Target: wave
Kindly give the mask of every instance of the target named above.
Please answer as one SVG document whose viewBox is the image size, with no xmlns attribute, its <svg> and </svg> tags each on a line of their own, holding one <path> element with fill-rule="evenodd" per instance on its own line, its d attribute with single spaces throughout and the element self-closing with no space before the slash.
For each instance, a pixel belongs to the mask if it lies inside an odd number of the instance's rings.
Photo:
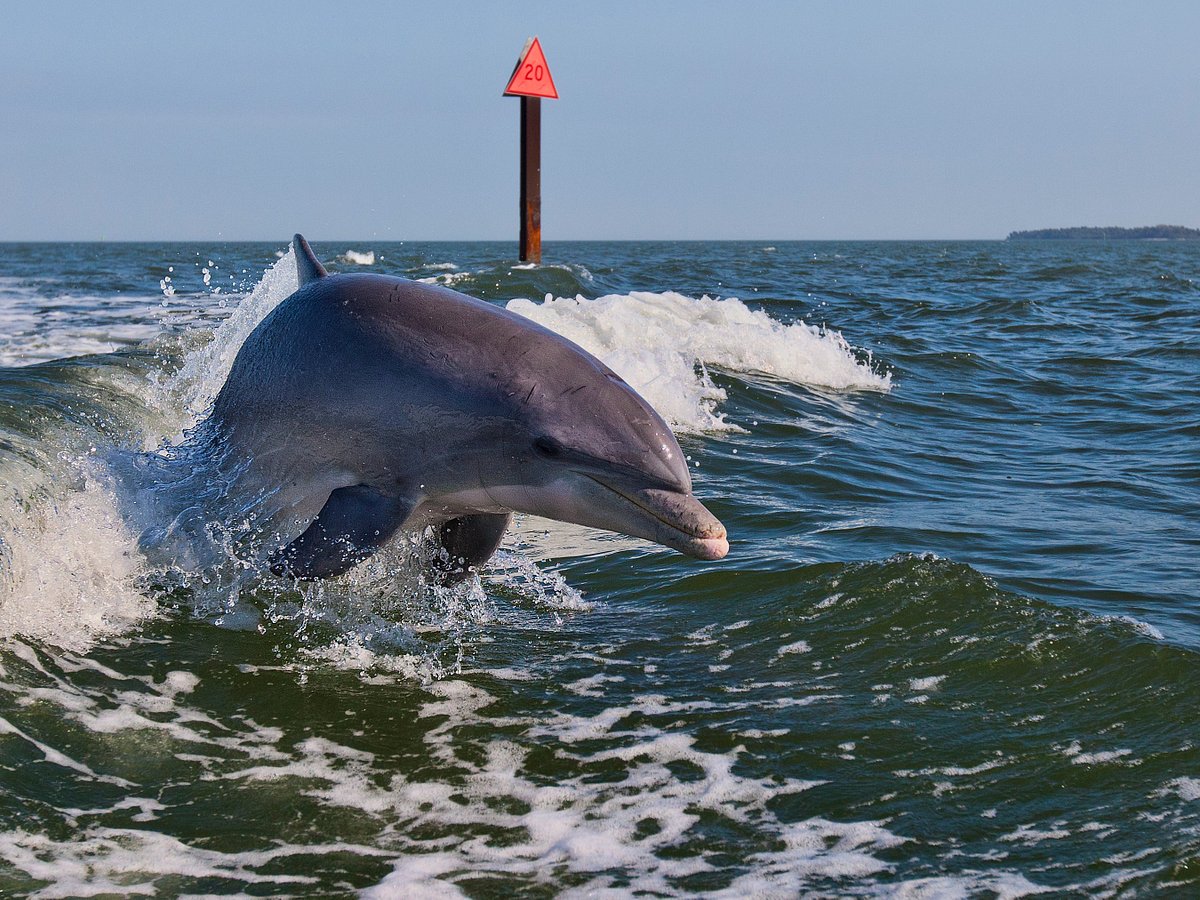
<svg viewBox="0 0 1200 900">
<path fill-rule="evenodd" d="M 54 280 L 2 277 L 0 281 L 0 367 L 24 366 L 66 357 L 104 354 L 138 345 L 154 337 L 162 328 L 162 310 L 150 296 L 142 295 L 112 297 L 95 293 L 93 289 L 69 290 Z"/>
<path fill-rule="evenodd" d="M 339 261 L 346 264 L 361 266 L 375 266 L 376 258 L 374 251 L 363 251 L 347 250 L 336 258 Z"/>
<path fill-rule="evenodd" d="M 840 333 L 797 322 L 785 325 L 761 310 L 752 310 L 738 299 L 691 298 L 678 293 L 637 292 L 603 296 L 596 299 L 547 297 L 541 305 L 527 299 L 512 299 L 506 307 L 565 336 L 606 362 L 651 403 L 675 429 L 690 432 L 738 430 L 717 408 L 727 393 L 713 382 L 708 366 L 734 373 L 769 376 L 803 386 L 842 391 L 890 391 L 892 384 L 891 374 L 877 371 L 872 361 L 857 354 Z"/>
<path fill-rule="evenodd" d="M 546 889 L 569 882 L 581 894 L 611 890 L 719 896 L 880 894 L 957 896 L 996 891 L 1120 894 L 1122 888 L 1169 878 L 1176 858 L 1194 852 L 1196 782 L 1190 717 L 1200 701 L 1194 653 L 1162 644 L 1135 624 L 1055 608 L 1004 591 L 971 567 L 927 555 L 739 573 L 739 590 L 758 602 L 740 621 L 694 577 L 664 587 L 676 596 L 659 617 L 645 604 L 635 628 L 626 609 L 598 605 L 588 612 L 566 597 L 544 602 L 536 589 L 486 602 L 464 597 L 453 612 L 476 625 L 466 636 L 467 664 L 439 670 L 404 645 L 445 634 L 440 619 L 413 620 L 406 635 L 380 635 L 394 620 L 366 617 L 314 622 L 298 631 L 295 618 L 265 623 L 267 640 L 162 622 L 143 637 L 148 644 L 174 639 L 170 658 L 149 671 L 136 640 L 83 657 L 12 642 L 1 653 L 0 689 L 38 702 L 16 705 L 0 723 L 18 753 L 70 780 L 66 801 L 36 803 L 0 839 L 0 857 L 25 883 L 55 866 L 75 891 L 151 886 L 166 874 L 193 891 L 207 878 L 299 885 L 316 863 L 358 868 L 368 897 L 451 890 L 483 879 Z M 215 851 L 178 839 L 190 805 L 227 802 L 237 797 L 244 827 Z M 282 806 L 335 824 L 319 835 L 292 833 L 271 818 Z M 1079 863 L 1133 847 L 1139 854 L 1110 861 L 1100 874 Z M 570 626 L 583 640 L 563 637 L 559 615 L 585 613 Z"/>
<path fill-rule="evenodd" d="M 145 356 L 94 357 L 15 370 L 1 389 L 26 418 L 3 422 L 0 459 L 10 489 L 0 501 L 0 637 L 23 636 L 64 647 L 81 648 L 129 629 L 157 611 L 156 592 L 148 588 L 156 573 L 139 552 L 137 537 L 125 526 L 120 485 L 104 461 L 123 448 L 151 452 L 177 441 L 204 416 L 228 374 L 240 345 L 263 317 L 298 286 L 294 258 L 289 252 L 269 269 L 255 287 L 215 330 L 183 335 L 165 335 L 147 345 Z M 208 575 L 197 573 L 196 587 L 207 588 Z"/>
</svg>

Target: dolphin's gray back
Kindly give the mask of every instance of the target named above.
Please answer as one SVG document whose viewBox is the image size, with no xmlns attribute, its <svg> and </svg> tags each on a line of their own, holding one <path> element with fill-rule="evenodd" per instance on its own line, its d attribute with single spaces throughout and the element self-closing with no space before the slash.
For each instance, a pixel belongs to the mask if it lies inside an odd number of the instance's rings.
<svg viewBox="0 0 1200 900">
<path fill-rule="evenodd" d="M 461 417 L 464 430 L 480 420 L 509 413 L 538 396 L 536 392 L 576 387 L 557 380 L 607 376 L 609 369 L 564 338 L 509 311 L 441 287 L 389 276 L 350 273 L 316 276 L 270 313 L 247 338 L 215 403 L 214 419 L 248 446 L 280 443 L 282 436 L 267 433 L 273 426 L 290 428 L 290 443 L 313 439 L 324 445 L 355 442 L 349 423 L 371 422 L 378 433 L 401 432 L 395 437 L 423 452 L 439 448 L 419 446 L 445 433 L 446 417 Z"/>
<path fill-rule="evenodd" d="M 442 287 L 389 276 L 356 273 L 313 276 L 262 321 L 242 346 L 222 395 L 254 385 L 253 390 L 271 392 L 271 384 L 296 379 L 298 371 L 314 373 L 328 369 L 331 363 L 344 362 L 352 373 L 382 367 L 407 383 L 432 377 L 471 384 L 470 394 L 491 394 L 490 400 L 514 394 L 520 387 L 545 386 L 555 378 L 616 377 L 607 366 L 565 338 L 511 311 Z"/>
</svg>

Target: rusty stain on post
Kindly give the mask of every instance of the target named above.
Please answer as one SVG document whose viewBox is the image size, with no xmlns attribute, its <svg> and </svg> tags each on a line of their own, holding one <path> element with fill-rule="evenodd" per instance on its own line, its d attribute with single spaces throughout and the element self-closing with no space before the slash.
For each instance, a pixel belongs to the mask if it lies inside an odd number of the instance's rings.
<svg viewBox="0 0 1200 900">
<path fill-rule="evenodd" d="M 539 97 L 521 96 L 520 179 L 520 261 L 541 263 L 541 199 L 540 166 L 541 102 Z"/>
</svg>

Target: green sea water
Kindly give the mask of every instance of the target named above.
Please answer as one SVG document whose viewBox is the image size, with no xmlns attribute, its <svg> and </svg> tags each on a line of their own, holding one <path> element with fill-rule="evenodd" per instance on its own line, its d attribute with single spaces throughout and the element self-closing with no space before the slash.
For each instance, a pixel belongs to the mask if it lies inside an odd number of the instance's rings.
<svg viewBox="0 0 1200 900">
<path fill-rule="evenodd" d="M 513 266 L 504 244 L 315 244 L 331 267 L 426 278 L 530 315 L 601 355 L 672 422 L 693 468 L 696 492 L 730 530 L 730 556 L 704 564 L 643 542 L 526 518 L 480 578 L 450 591 L 425 584 L 401 544 L 343 578 L 298 590 L 263 573 L 232 585 L 212 572 L 152 569 L 126 530 L 105 456 L 113 448 L 153 450 L 201 418 L 246 332 L 291 290 L 287 244 L 0 245 L 0 876 L 4 896 L 899 896 L 1190 896 L 1200 883 L 1200 578 L 1200 248 L 1179 243 L 550 243 L 542 267 Z"/>
</svg>

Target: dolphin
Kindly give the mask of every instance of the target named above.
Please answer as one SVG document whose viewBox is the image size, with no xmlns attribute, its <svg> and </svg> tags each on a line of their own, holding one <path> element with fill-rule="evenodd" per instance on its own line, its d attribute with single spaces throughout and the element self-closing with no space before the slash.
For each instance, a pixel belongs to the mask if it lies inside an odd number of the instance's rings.
<svg viewBox="0 0 1200 900">
<path fill-rule="evenodd" d="M 482 566 L 496 550 L 514 513 L 526 513 L 644 538 L 702 560 L 720 560 L 729 551 L 725 527 L 694 495 L 685 455 L 665 421 L 619 375 L 571 341 L 514 313 L 447 288 L 374 273 L 329 274 L 302 235 L 293 237 L 300 287 L 268 314 L 243 343 L 202 431 L 220 447 L 232 491 L 257 498 L 253 518 L 266 536 L 260 551 L 274 575 L 302 579 L 328 578 L 344 573 L 401 533 L 434 529 L 442 547 L 439 578 L 450 584 Z"/>
</svg>

